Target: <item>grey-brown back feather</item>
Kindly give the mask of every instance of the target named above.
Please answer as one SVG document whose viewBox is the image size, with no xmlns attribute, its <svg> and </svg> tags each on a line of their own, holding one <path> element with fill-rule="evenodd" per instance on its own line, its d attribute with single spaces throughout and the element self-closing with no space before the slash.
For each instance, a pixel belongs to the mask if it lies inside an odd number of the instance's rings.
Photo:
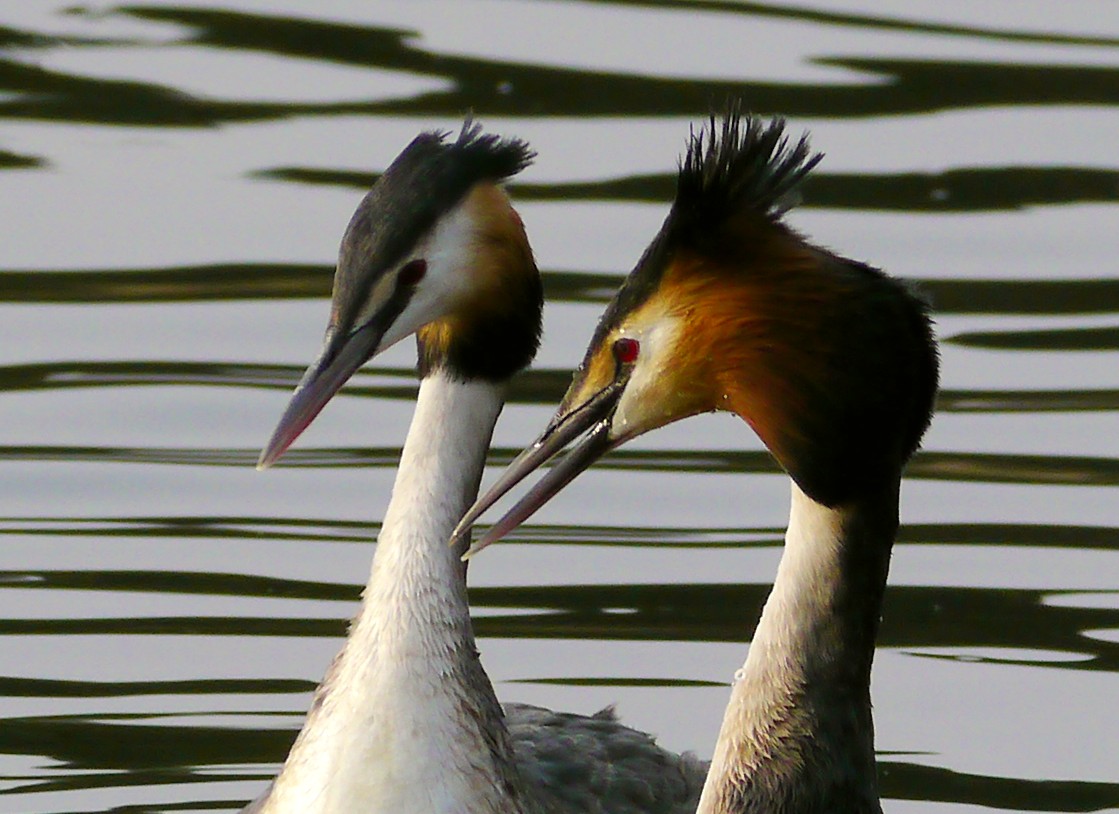
<svg viewBox="0 0 1119 814">
<path fill-rule="evenodd" d="M 688 752 L 678 755 L 658 747 L 653 736 L 620 724 L 611 706 L 591 716 L 556 712 L 532 705 L 506 704 L 504 710 L 518 772 L 526 787 L 520 790 L 540 814 L 694 814 L 709 765 Z M 259 814 L 264 811 L 273 784 L 242 810 L 241 814 Z"/>
<path fill-rule="evenodd" d="M 544 811 L 554 814 L 693 814 L 707 773 L 707 765 L 689 752 L 678 756 L 659 747 L 652 736 L 619 723 L 611 706 L 592 716 L 561 713 L 530 705 L 506 704 L 505 713 L 518 768 L 524 781 L 537 792 Z"/>
</svg>

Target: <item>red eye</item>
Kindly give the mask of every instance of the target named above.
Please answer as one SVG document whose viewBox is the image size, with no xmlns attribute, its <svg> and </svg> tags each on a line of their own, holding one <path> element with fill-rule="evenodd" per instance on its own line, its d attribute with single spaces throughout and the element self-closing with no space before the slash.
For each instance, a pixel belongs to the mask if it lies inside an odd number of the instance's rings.
<svg viewBox="0 0 1119 814">
<path fill-rule="evenodd" d="M 616 340 L 613 347 L 616 360 L 621 364 L 625 365 L 632 364 L 637 360 L 639 353 L 640 345 L 637 340 L 630 338 L 621 338 Z"/>
<path fill-rule="evenodd" d="M 399 274 L 398 279 L 400 285 L 413 286 L 420 282 L 426 274 L 427 264 L 425 260 L 421 259 L 415 259 L 404 265 Z"/>
</svg>

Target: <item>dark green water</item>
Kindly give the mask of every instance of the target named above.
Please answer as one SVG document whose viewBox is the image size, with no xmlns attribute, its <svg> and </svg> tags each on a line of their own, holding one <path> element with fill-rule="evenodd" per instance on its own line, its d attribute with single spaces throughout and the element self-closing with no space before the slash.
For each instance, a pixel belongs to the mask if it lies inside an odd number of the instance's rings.
<svg viewBox="0 0 1119 814">
<path fill-rule="evenodd" d="M 362 192 L 417 130 L 455 127 L 469 109 L 490 129 L 529 139 L 540 158 L 513 188 L 545 275 L 549 306 L 538 366 L 517 382 L 494 441 L 493 466 L 504 465 L 548 418 L 606 300 L 661 222 L 688 129 L 730 93 L 760 112 L 783 114 L 826 155 L 791 222 L 820 242 L 919 282 L 935 303 L 943 350 L 943 390 L 931 435 L 909 470 L 875 676 L 877 738 L 886 810 L 1119 811 L 1119 403 L 1119 11 L 1087 1 L 955 5 L 837 2 L 806 6 L 724 2 L 445 2 L 332 4 L 325 10 L 244 2 L 223 6 L 171 4 L 89 8 L 49 2 L 12 3 L 0 10 L 0 672 L 0 812 L 234 811 L 274 773 L 355 607 L 415 396 L 412 346 L 398 347 L 361 373 L 276 470 L 259 475 L 252 466 L 294 383 L 319 346 L 338 237 Z M 608 704 L 671 747 L 710 755 L 726 695 L 775 571 L 789 498 L 783 476 L 740 422 L 709 417 L 677 425 L 607 457 L 511 539 L 478 559 L 470 572 L 482 656 L 503 698 L 587 712 Z"/>
</svg>

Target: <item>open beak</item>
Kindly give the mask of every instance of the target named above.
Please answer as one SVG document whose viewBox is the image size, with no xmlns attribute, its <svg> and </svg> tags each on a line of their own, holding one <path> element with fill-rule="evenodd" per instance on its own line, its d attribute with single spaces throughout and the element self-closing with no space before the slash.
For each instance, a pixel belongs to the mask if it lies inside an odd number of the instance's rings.
<svg viewBox="0 0 1119 814">
<path fill-rule="evenodd" d="M 293 395 L 270 440 L 263 450 L 257 464 L 257 469 L 265 469 L 273 464 L 308 426 L 333 396 L 361 365 L 376 353 L 387 326 L 381 325 L 381 320 L 374 319 L 346 336 L 329 330 L 320 356 L 307 370 Z"/>
<path fill-rule="evenodd" d="M 518 456 L 487 491 L 464 515 L 452 535 L 451 544 L 455 544 L 468 534 L 473 524 L 484 512 L 533 471 L 552 458 L 571 442 L 586 433 L 564 458 L 543 477 L 462 556 L 466 559 L 504 536 L 527 519 L 563 488 L 604 454 L 625 440 L 611 436 L 612 417 L 625 387 L 627 377 L 621 377 L 573 410 L 555 419 L 538 439 Z"/>
</svg>

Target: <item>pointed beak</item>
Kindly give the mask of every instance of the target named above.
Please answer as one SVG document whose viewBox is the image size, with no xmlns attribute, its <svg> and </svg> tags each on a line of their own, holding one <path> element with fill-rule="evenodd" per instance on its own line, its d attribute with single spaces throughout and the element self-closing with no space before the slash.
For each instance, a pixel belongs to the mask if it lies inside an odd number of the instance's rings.
<svg viewBox="0 0 1119 814">
<path fill-rule="evenodd" d="M 270 440 L 263 450 L 257 464 L 257 470 L 269 467 L 282 455 L 313 420 L 333 396 L 361 365 L 375 354 L 384 334 L 385 326 L 380 325 L 380 320 L 373 320 L 344 337 L 332 329 L 328 333 L 320 357 L 308 368 L 293 395 Z"/>
<path fill-rule="evenodd" d="M 563 488 L 604 454 L 626 439 L 612 437 L 611 426 L 613 415 L 625 387 L 626 380 L 622 378 L 601 390 L 577 408 L 554 420 L 538 439 L 518 456 L 492 486 L 465 514 L 452 535 L 450 544 L 455 545 L 468 534 L 474 522 L 490 507 L 527 476 L 553 457 L 579 436 L 584 436 L 559 463 L 550 469 L 546 475 L 478 540 L 474 542 L 462 559 L 467 558 L 500 539 L 527 519 Z"/>
</svg>

